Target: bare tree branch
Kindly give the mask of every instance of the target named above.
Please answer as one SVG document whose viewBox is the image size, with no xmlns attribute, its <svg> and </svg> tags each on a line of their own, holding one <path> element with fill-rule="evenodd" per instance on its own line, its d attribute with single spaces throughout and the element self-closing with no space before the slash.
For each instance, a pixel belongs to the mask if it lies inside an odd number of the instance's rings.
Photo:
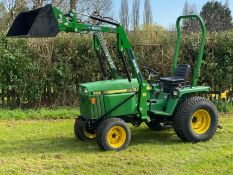
<svg viewBox="0 0 233 175">
<path fill-rule="evenodd" d="M 183 22 L 183 27 L 185 31 L 190 32 L 195 32 L 199 31 L 200 27 L 199 29 L 199 22 L 197 20 L 189 19 L 185 19 Z M 197 9 L 196 4 L 191 5 L 187 2 L 189 1 L 186 1 L 183 9 L 183 15 L 198 14 L 198 13 Z"/>
<path fill-rule="evenodd" d="M 151 5 L 150 0 L 144 0 L 144 24 L 146 25 L 154 23 L 153 22 L 153 15 Z"/>
<path fill-rule="evenodd" d="M 70 8 L 71 10 L 74 9 L 76 10 L 77 8 L 77 4 L 78 0 L 70 0 Z"/>
<path fill-rule="evenodd" d="M 132 15 L 132 25 L 135 31 L 137 29 L 139 25 L 140 11 L 140 0 L 133 0 Z"/>
<path fill-rule="evenodd" d="M 129 29 L 129 11 L 128 4 L 128 0 L 121 0 L 120 16 L 120 21 L 122 25 L 125 29 L 127 32 Z"/>
<path fill-rule="evenodd" d="M 112 14 L 113 4 L 113 0 L 79 0 L 78 5 L 79 3 L 78 7 L 78 11 L 85 13 L 91 14 L 95 11 L 97 11 L 101 14 L 99 15 L 105 16 L 112 15 L 111 12 Z"/>
</svg>

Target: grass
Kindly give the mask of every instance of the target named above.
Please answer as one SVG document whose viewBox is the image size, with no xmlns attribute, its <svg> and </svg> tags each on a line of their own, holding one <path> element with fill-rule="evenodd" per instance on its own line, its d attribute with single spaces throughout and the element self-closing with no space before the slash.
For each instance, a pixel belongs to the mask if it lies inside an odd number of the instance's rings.
<svg viewBox="0 0 233 175">
<path fill-rule="evenodd" d="M 95 142 L 82 142 L 76 139 L 73 134 L 73 119 L 53 120 L 0 120 L 0 174 L 25 174 L 29 175 L 42 174 L 106 174 L 169 174 L 173 175 L 218 174 L 232 174 L 233 164 L 233 126 L 233 115 L 222 115 L 220 121 L 224 129 L 218 130 L 214 138 L 207 142 L 195 144 L 189 143 L 184 143 L 177 137 L 172 129 L 160 132 L 155 132 L 150 130 L 144 125 L 139 128 L 132 128 L 132 138 L 130 146 L 125 150 L 121 152 L 104 152 L 100 150 Z"/>
<path fill-rule="evenodd" d="M 78 116 L 79 112 L 78 108 L 63 107 L 61 108 L 57 108 L 53 109 L 47 108 L 42 108 L 37 110 L 33 109 L 29 109 L 25 110 L 19 109 L 12 110 L 6 109 L 0 109 L 0 119 L 69 119 L 74 118 Z"/>
</svg>

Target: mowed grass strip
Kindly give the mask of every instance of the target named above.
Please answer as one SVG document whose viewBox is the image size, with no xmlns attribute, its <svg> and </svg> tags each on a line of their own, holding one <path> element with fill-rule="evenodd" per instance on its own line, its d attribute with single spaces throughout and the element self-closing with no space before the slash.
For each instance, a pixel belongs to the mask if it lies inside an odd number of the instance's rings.
<svg viewBox="0 0 233 175">
<path fill-rule="evenodd" d="M 75 118 L 77 117 L 79 113 L 79 109 L 78 108 L 64 107 L 61 107 L 57 108 L 42 108 L 35 110 L 37 109 L 25 109 L 27 110 L 17 109 L 12 110 L 6 109 L 0 109 L 0 120 L 11 119 L 52 119 L 68 119 Z"/>
<path fill-rule="evenodd" d="M 176 175 L 217 174 L 232 174 L 233 166 L 233 115 L 221 115 L 220 122 L 224 129 L 218 130 L 214 138 L 207 142 L 195 144 L 182 142 L 175 134 L 172 129 L 160 132 L 152 131 L 148 129 L 144 124 L 142 127 L 136 128 L 132 127 L 132 140 L 130 146 L 125 150 L 121 152 L 104 152 L 100 150 L 95 141 L 87 142 L 83 142 L 76 139 L 73 134 L 73 119 L 57 120 L 0 120 L 0 174 L 4 174 L 8 175 L 13 174 L 67 174 L 125 174 L 167 174 Z"/>
</svg>

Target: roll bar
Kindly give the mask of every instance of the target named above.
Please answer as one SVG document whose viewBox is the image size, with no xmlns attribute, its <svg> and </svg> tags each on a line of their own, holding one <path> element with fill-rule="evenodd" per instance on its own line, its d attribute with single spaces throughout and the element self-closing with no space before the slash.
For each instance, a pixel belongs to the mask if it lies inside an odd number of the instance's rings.
<svg viewBox="0 0 233 175">
<path fill-rule="evenodd" d="M 192 86 L 197 86 L 198 79 L 199 77 L 202 64 L 203 57 L 205 44 L 206 40 L 206 27 L 204 21 L 202 17 L 198 15 L 188 15 L 184 16 L 181 16 L 177 19 L 176 26 L 178 34 L 177 39 L 176 45 L 175 52 L 172 69 L 173 75 L 176 69 L 179 55 L 181 41 L 182 33 L 181 24 L 181 20 L 188 19 L 197 19 L 199 22 L 201 29 L 202 34 L 200 46 L 198 56 L 196 68 L 195 67 L 192 81 Z"/>
</svg>

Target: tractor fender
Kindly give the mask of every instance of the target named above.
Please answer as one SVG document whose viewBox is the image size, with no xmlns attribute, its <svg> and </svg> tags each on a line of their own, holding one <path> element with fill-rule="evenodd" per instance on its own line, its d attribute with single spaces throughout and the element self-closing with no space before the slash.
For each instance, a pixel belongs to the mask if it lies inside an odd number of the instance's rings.
<svg viewBox="0 0 233 175">
<path fill-rule="evenodd" d="M 173 115 L 175 111 L 175 110 L 179 104 L 180 103 L 188 96 L 190 96 L 194 94 L 206 93 L 210 92 L 210 89 L 212 89 L 208 86 L 196 86 L 194 87 L 187 87 L 177 90 L 176 94 L 171 98 L 168 99 L 166 107 L 166 112 L 162 115 L 173 116 Z"/>
<path fill-rule="evenodd" d="M 180 98 L 185 95 L 189 94 L 198 93 L 206 93 L 210 92 L 211 88 L 208 86 L 197 86 L 193 87 L 185 88 L 179 90 L 179 95 L 178 93 L 179 98 Z"/>
</svg>

